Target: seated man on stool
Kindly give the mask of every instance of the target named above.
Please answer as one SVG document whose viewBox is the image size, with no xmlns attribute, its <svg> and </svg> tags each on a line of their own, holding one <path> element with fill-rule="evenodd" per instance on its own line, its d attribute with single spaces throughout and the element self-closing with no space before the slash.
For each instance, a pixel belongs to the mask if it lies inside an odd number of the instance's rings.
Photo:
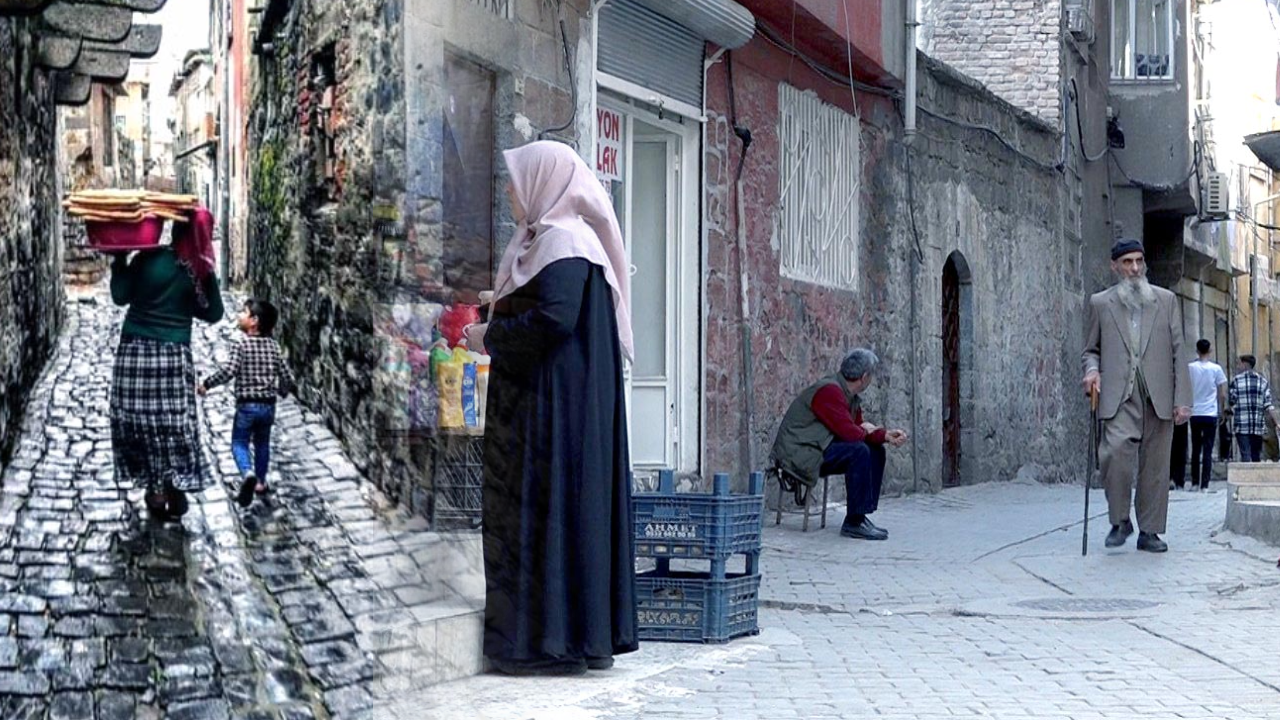
<svg viewBox="0 0 1280 720">
<path fill-rule="evenodd" d="M 863 420 L 859 396 L 871 383 L 878 358 L 871 350 L 860 348 L 851 352 L 841 365 L 839 373 L 825 378 L 801 392 L 784 415 L 771 455 L 776 464 L 811 487 L 824 475 L 845 474 L 847 511 L 840 535 L 857 539 L 886 540 L 889 533 L 873 524 L 867 516 L 877 510 L 886 459 L 884 444 L 900 447 L 906 443 L 908 436 L 904 430 L 886 430 Z"/>
</svg>

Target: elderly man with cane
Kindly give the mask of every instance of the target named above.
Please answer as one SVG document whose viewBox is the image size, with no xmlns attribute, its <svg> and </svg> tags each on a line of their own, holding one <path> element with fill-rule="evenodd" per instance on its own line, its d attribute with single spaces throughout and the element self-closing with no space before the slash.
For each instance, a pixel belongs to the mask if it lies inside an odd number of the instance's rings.
<svg viewBox="0 0 1280 720">
<path fill-rule="evenodd" d="M 1132 503 L 1136 508 L 1139 534 L 1137 549 L 1150 552 L 1166 552 L 1167 544 L 1158 536 L 1166 530 L 1170 452 L 1174 425 L 1185 423 L 1190 416 L 1192 396 L 1179 302 L 1173 293 L 1147 283 L 1144 248 L 1137 240 L 1119 240 L 1111 250 L 1112 268 L 1118 280 L 1114 286 L 1091 296 L 1088 306 L 1088 326 L 1082 358 L 1085 394 L 1099 393 L 1098 416 L 1103 423 L 1098 455 L 1112 527 L 1104 545 L 1119 548 L 1135 530 L 1129 515 L 1135 477 L 1138 487 Z"/>
</svg>

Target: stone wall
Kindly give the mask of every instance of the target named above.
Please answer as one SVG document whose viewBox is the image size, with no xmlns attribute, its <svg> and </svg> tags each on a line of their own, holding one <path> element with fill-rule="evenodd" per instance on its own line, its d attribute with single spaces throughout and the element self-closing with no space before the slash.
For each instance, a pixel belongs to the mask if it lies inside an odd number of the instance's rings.
<svg viewBox="0 0 1280 720">
<path fill-rule="evenodd" d="M 717 66 L 708 81 L 705 306 L 706 467 L 742 475 L 744 414 L 750 410 L 750 463 L 764 466 L 780 418 L 797 392 L 813 380 L 834 371 L 849 348 L 866 344 L 879 354 L 884 365 L 866 398 L 869 420 L 912 431 L 917 467 L 913 474 L 911 447 L 891 452 L 887 491 L 938 489 L 943 471 L 942 274 L 948 258 L 955 257 L 964 274 L 961 367 L 961 480 L 968 483 L 1024 477 L 1052 480 L 1079 477 L 1084 424 L 1076 396 L 1082 313 L 1077 243 L 1063 235 L 1066 185 L 1056 169 L 1060 141 L 1053 129 L 940 63 L 921 58 L 919 104 L 936 114 L 997 132 L 1025 155 L 1014 154 L 991 134 L 920 113 L 919 132 L 910 152 L 902 142 L 900 113 L 890 100 L 860 91 L 861 153 L 859 284 L 855 291 L 831 289 L 781 276 L 778 225 L 781 156 L 778 132 L 779 83 L 785 76 L 797 87 L 815 89 L 822 101 L 850 111 L 850 93 L 788 63 L 786 56 L 757 40 L 734 54 L 737 96 L 754 98 L 752 103 L 738 103 L 739 121 L 754 135 L 744 173 L 753 383 L 750 393 L 743 388 L 738 263 L 732 175 L 740 147 L 729 128 L 725 73 Z M 923 255 L 915 285 L 918 318 L 913 329 L 911 254 Z"/>
<path fill-rule="evenodd" d="M 36 48 L 29 31 L 30 20 L 0 18 L 0 103 L 0 465 L 9 457 L 18 427 L 18 419 L 30 390 L 54 347 L 63 319 L 61 220 L 58 201 L 56 116 L 51 79 L 36 67 Z"/>
<path fill-rule="evenodd" d="M 283 16 L 272 54 L 254 59 L 248 133 L 250 178 L 248 272 L 253 293 L 264 295 L 281 306 L 280 338 L 299 377 L 301 398 L 324 415 L 352 457 L 391 497 L 422 512 L 431 468 L 430 444 L 404 422 L 410 400 L 404 348 L 389 330 L 392 304 L 422 305 L 472 301 L 476 290 L 483 289 L 512 227 L 504 200 L 500 150 L 533 140 L 539 130 L 577 120 L 556 137 L 573 141 L 586 118 L 574 115 L 555 5 L 537 0 L 451 0 L 429 3 L 371 0 L 342 4 L 297 0 Z M 465 160 L 491 163 L 495 173 L 472 188 L 471 196 L 493 199 L 488 235 L 471 238 L 478 253 L 467 266 L 470 279 L 445 275 L 460 265 L 445 256 L 458 237 L 443 177 L 449 165 L 445 115 L 458 107 L 449 96 L 445 72 L 451 58 L 492 79 L 492 140 L 482 153 Z M 573 0 L 561 8 L 576 60 L 586 0 Z"/>
<path fill-rule="evenodd" d="M 403 88 L 401 53 L 401 0 L 336 4 L 305 0 L 294 3 L 282 20 L 272 52 L 256 57 L 249 122 L 251 198 L 248 272 L 252 293 L 276 303 L 282 311 L 277 333 L 297 374 L 301 399 L 325 416 L 357 462 L 375 464 L 375 402 L 371 378 L 381 355 L 373 329 L 380 288 L 379 242 L 371 209 L 376 202 L 396 204 L 403 184 Z M 336 91 L 324 135 L 312 80 L 321 64 L 335 75 Z M 323 181 L 318 155 L 320 143 L 336 155 L 337 170 L 331 183 Z"/>
<path fill-rule="evenodd" d="M 923 0 L 921 7 L 920 49 L 982 83 L 999 97 L 1051 123 L 1056 123 L 1061 116 L 1059 84 L 1062 0 Z"/>
</svg>

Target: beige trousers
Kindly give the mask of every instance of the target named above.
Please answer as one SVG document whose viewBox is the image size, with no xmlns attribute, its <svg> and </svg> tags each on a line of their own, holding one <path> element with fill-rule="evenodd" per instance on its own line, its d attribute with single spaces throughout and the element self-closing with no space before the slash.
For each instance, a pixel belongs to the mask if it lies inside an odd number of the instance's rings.
<svg viewBox="0 0 1280 720">
<path fill-rule="evenodd" d="M 1141 532 L 1160 534 L 1166 531 L 1169 490 L 1169 472 L 1174 422 L 1158 418 L 1140 380 L 1130 395 L 1121 405 L 1115 417 L 1104 422 L 1099 452 L 1100 466 L 1108 503 L 1111 525 L 1119 525 L 1130 518 L 1131 497 L 1137 513 L 1137 525 Z M 1135 479 L 1137 489 L 1134 497 Z"/>
</svg>

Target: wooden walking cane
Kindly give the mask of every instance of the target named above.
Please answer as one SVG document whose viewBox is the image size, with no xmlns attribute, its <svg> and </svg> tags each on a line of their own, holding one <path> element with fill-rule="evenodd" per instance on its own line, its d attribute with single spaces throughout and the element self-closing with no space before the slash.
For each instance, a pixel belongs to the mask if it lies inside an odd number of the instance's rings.
<svg viewBox="0 0 1280 720">
<path fill-rule="evenodd" d="M 1094 471 L 1097 465 L 1098 457 L 1097 443 L 1098 439 L 1098 422 L 1097 417 L 1099 398 L 1097 385 L 1090 388 L 1090 422 L 1088 468 L 1086 473 L 1082 549 L 1082 556 L 1087 556 L 1088 542 L 1088 531 L 1090 491 Z"/>
</svg>

